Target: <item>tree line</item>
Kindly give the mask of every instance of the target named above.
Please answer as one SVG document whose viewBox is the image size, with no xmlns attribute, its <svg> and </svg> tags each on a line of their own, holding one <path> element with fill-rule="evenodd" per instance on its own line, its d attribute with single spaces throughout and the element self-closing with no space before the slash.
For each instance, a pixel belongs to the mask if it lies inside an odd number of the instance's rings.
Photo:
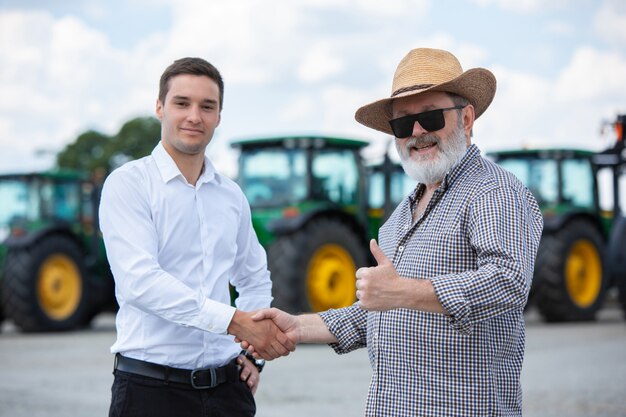
<svg viewBox="0 0 626 417">
<path fill-rule="evenodd" d="M 150 154 L 160 139 L 160 122 L 155 117 L 139 117 L 126 122 L 115 135 L 110 136 L 94 130 L 89 130 L 79 135 L 75 141 L 64 148 L 56 157 L 56 164 L 59 169 L 69 169 L 81 171 L 93 175 L 97 172 L 99 176 L 106 176 L 113 170 L 124 163 Z"/>
</svg>

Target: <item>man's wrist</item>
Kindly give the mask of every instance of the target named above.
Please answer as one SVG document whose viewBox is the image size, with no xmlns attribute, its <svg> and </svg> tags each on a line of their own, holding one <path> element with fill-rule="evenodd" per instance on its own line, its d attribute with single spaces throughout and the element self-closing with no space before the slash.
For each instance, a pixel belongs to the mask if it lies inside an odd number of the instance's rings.
<svg viewBox="0 0 626 417">
<path fill-rule="evenodd" d="M 241 320 L 243 316 L 245 313 L 237 309 L 236 308 L 230 322 L 227 327 L 227 334 L 236 336 L 239 330 L 241 330 Z"/>
<path fill-rule="evenodd" d="M 257 369 L 259 373 L 262 372 L 266 362 L 264 359 L 258 359 L 256 358 L 246 350 L 242 350 L 240 354 L 245 356 Z"/>
</svg>

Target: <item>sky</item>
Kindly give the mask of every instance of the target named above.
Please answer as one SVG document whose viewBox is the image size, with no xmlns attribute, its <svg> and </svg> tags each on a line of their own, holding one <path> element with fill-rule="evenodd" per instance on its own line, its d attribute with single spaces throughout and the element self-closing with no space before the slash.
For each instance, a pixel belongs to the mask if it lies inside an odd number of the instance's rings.
<svg viewBox="0 0 626 417">
<path fill-rule="evenodd" d="M 159 77 L 166 67 L 181 56 L 201 56 L 221 70 L 226 88 L 221 122 L 207 152 L 219 169 L 232 177 L 236 171 L 236 156 L 228 144 L 234 139 L 296 134 L 317 134 L 366 139 L 372 143 L 365 156 L 373 157 L 383 152 L 394 139 L 356 123 L 353 116 L 358 107 L 390 95 L 393 74 L 401 58 L 414 47 L 444 48 L 458 57 L 464 70 L 483 66 L 497 77 L 498 89 L 490 108 L 475 123 L 473 140 L 483 152 L 523 147 L 576 147 L 600 151 L 610 145 L 614 136 L 601 127 L 626 111 L 626 2 L 622 0 L 233 0 L 68 0 L 62 1 L 0 0 L 0 173 L 33 171 L 53 168 L 54 155 L 90 128 L 112 136 L 130 118 L 154 115 Z"/>
</svg>

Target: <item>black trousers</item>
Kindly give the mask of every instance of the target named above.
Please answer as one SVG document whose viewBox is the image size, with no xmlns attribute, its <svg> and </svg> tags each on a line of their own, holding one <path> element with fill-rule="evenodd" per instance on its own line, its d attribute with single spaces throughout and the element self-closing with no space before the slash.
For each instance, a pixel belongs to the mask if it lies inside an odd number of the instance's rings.
<svg viewBox="0 0 626 417">
<path fill-rule="evenodd" d="M 255 401 L 252 392 L 245 382 L 241 381 L 223 383 L 213 388 L 207 389 L 195 389 L 189 385 L 164 381 L 127 373 L 116 370 L 113 384 L 111 389 L 112 395 L 109 417 L 246 417 L 254 417 L 256 410 Z"/>
</svg>

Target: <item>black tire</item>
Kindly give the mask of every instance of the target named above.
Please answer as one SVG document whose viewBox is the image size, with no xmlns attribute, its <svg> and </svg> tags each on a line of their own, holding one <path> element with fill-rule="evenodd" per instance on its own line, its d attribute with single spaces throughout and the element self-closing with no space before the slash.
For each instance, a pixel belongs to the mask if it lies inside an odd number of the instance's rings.
<svg viewBox="0 0 626 417">
<path fill-rule="evenodd" d="M 618 291 L 618 299 L 626 318 L 626 217 L 621 215 L 614 220 L 610 238 L 608 252 L 608 265 L 611 272 L 611 283 L 617 287 Z"/>
<path fill-rule="evenodd" d="M 0 287 L 0 333 L 2 330 L 3 324 L 5 319 L 4 308 L 2 304 L 2 293 L 1 284 Z M 0 270 L 0 284 L 2 281 L 2 274 Z"/>
<path fill-rule="evenodd" d="M 71 330 L 86 325 L 93 316 L 93 306 L 90 306 L 90 287 L 86 279 L 87 275 L 83 262 L 83 255 L 75 242 L 65 236 L 49 236 L 29 247 L 23 248 L 11 248 L 7 253 L 2 284 L 2 300 L 6 316 L 25 332 L 39 332 Z"/>
<path fill-rule="evenodd" d="M 619 282 L 618 280 L 617 286 L 618 290 L 618 296 L 619 302 L 622 308 L 622 311 L 624 315 L 624 318 L 626 318 L 626 277 L 623 273 Z"/>
<path fill-rule="evenodd" d="M 359 267 L 366 266 L 367 260 L 364 243 L 351 228 L 335 219 L 319 218 L 310 222 L 303 228 L 295 233 L 279 237 L 268 249 L 268 264 L 272 275 L 274 299 L 273 305 L 290 313 L 323 311 L 332 308 L 343 308 L 356 302 L 355 272 Z"/>
<path fill-rule="evenodd" d="M 583 220 L 575 220 L 567 224 L 556 233 L 543 236 L 536 262 L 535 274 L 534 301 L 545 320 L 551 322 L 594 320 L 596 312 L 602 307 L 607 287 L 608 279 L 605 258 L 605 245 L 602 235 L 594 224 Z"/>
</svg>

